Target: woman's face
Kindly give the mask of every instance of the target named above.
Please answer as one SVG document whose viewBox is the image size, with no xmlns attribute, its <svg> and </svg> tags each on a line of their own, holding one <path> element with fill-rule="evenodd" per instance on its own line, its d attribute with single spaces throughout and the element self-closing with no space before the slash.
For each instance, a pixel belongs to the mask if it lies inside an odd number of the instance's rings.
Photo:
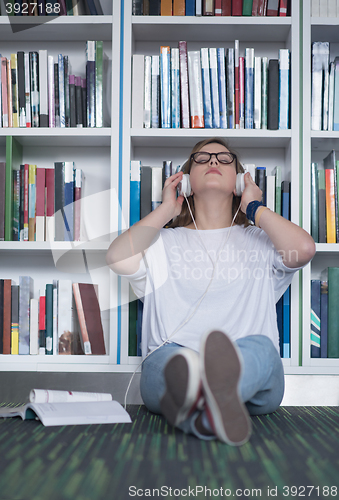
<svg viewBox="0 0 339 500">
<path fill-rule="evenodd" d="M 199 195 L 209 191 L 211 195 L 222 192 L 227 196 L 235 192 L 236 180 L 236 162 L 235 158 L 231 163 L 226 164 L 219 161 L 215 154 L 218 153 L 229 153 L 228 149 L 219 143 L 212 143 L 204 146 L 199 150 L 199 153 L 207 152 L 210 153 L 214 153 L 206 163 L 198 163 L 199 159 L 197 157 L 195 161 L 192 162 L 190 173 L 190 180 L 193 192 L 195 194 Z"/>
</svg>

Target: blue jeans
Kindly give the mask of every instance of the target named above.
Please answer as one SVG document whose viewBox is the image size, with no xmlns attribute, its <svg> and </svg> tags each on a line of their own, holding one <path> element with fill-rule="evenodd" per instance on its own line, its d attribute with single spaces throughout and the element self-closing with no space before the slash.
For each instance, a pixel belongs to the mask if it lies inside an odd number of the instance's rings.
<svg viewBox="0 0 339 500">
<path fill-rule="evenodd" d="M 242 359 L 242 372 L 239 384 L 239 390 L 241 399 L 246 406 L 250 415 L 260 415 L 274 412 L 279 406 L 282 400 L 284 392 L 284 372 L 280 355 L 269 338 L 263 335 L 254 335 L 239 339 L 235 342 L 240 351 Z M 147 408 L 154 413 L 161 414 L 160 401 L 165 391 L 164 368 L 168 360 L 174 353 L 179 352 L 182 347 L 174 342 L 164 345 L 149 355 L 145 360 L 142 366 L 140 389 L 142 398 Z M 197 432 L 193 424 L 197 416 L 197 412 L 177 427 L 185 432 L 194 434 L 203 439 L 207 438 Z"/>
</svg>

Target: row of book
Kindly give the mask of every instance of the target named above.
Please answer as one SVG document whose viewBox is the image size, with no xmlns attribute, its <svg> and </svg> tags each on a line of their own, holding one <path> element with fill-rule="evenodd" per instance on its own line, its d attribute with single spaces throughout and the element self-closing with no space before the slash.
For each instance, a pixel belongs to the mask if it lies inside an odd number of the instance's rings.
<svg viewBox="0 0 339 500">
<path fill-rule="evenodd" d="M 338 181 L 339 177 L 339 161 L 336 160 L 336 153 L 334 149 L 323 159 L 323 165 L 319 166 L 315 161 L 311 165 L 311 235 L 316 243 L 339 243 L 339 219 L 338 204 L 339 192 L 338 194 L 339 185 Z"/>
<path fill-rule="evenodd" d="M 86 77 L 71 75 L 71 66 L 68 56 L 59 54 L 57 61 L 43 49 L 38 52 L 22 52 L 12 53 L 9 59 L 0 55 L 1 60 L 0 83 L 0 127 L 103 127 L 103 70 L 104 58 L 102 41 L 86 41 Z"/>
<path fill-rule="evenodd" d="M 74 162 L 54 162 L 54 168 L 44 168 L 31 164 L 21 164 L 20 169 L 12 171 L 13 179 L 13 189 L 7 197 L 6 188 L 6 174 L 8 175 L 5 162 L 0 162 L 0 241 L 80 241 L 82 233 L 81 228 L 82 222 L 81 203 L 84 175 L 82 170 L 74 167 Z M 8 218 L 7 213 L 12 206 L 12 219 Z M 11 225 L 10 231 L 6 230 L 7 220 Z M 6 238 L 9 233 L 12 239 Z"/>
<path fill-rule="evenodd" d="M 321 273 L 321 279 L 317 279 L 311 280 L 311 317 L 310 321 L 311 325 L 310 331 L 311 349 L 311 358 L 339 358 L 339 319 L 338 312 L 339 284 L 339 267 L 329 267 Z"/>
<path fill-rule="evenodd" d="M 132 0 L 132 14 L 137 15 L 187 16 L 285 16 L 290 15 L 290 0 Z"/>
<path fill-rule="evenodd" d="M 0 15 L 6 16 L 61 16 L 98 15 L 109 14 L 103 10 L 100 0 L 38 0 L 34 2 L 30 1 L 22 1 L 18 2 L 15 0 L 3 0 L 0 4 Z"/>
<path fill-rule="evenodd" d="M 335 57 L 334 61 L 330 61 L 330 42 L 312 42 L 312 93 L 311 116 L 311 126 L 312 130 L 339 131 L 339 56 Z"/>
<path fill-rule="evenodd" d="M 339 0 L 311 0 L 311 17 L 339 17 Z"/>
<path fill-rule="evenodd" d="M 139 54 L 133 55 L 132 90 L 132 128 L 210 128 L 241 129 L 269 129 L 273 130 L 290 128 L 290 49 L 279 49 L 279 59 L 271 59 L 254 56 L 254 48 L 246 48 L 244 57 L 240 56 L 238 39 L 234 48 L 203 48 L 199 51 L 188 51 L 186 41 L 179 41 L 179 48 L 160 47 L 160 55 L 146 56 Z"/>
<path fill-rule="evenodd" d="M 36 294 L 38 298 L 34 298 L 34 279 L 29 276 L 20 276 L 18 286 L 10 279 L 0 279 L 0 354 L 39 355 L 78 354 L 85 354 L 102 355 L 106 354 L 103 330 L 98 295 L 98 286 L 90 283 L 74 283 L 70 280 L 54 280 L 52 284 L 48 284 Z"/>
</svg>

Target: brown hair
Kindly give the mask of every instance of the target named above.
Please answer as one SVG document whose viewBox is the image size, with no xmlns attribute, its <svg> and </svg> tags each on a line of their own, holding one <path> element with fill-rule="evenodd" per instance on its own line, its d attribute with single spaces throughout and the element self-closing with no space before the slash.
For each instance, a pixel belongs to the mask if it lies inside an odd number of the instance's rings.
<svg viewBox="0 0 339 500">
<path fill-rule="evenodd" d="M 195 153 L 207 145 L 213 143 L 217 143 L 225 147 L 230 152 L 236 154 L 234 150 L 231 149 L 223 139 L 215 137 L 214 138 L 206 139 L 197 143 L 192 150 L 188 160 L 183 165 L 181 169 L 184 174 L 189 174 L 192 166 L 191 154 Z M 186 200 L 183 201 L 181 213 L 166 227 L 172 228 L 179 227 L 184 227 L 188 225 L 192 222 L 192 218 L 188 208 Z M 249 222 L 244 213 L 240 209 L 234 222 L 235 224 L 248 226 Z M 241 202 L 241 197 L 237 196 L 233 196 L 232 212 L 232 216 L 234 216 Z M 192 195 L 187 197 L 187 200 L 190 205 L 194 219 L 195 217 L 194 197 Z M 236 160 L 236 173 L 244 173 L 244 169 L 239 160 Z"/>
</svg>

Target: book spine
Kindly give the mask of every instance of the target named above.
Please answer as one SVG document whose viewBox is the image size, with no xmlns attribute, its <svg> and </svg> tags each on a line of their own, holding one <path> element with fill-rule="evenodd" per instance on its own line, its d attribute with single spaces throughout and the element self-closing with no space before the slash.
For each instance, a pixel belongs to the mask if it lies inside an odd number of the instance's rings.
<svg viewBox="0 0 339 500">
<path fill-rule="evenodd" d="M 141 170 L 140 197 L 140 219 L 142 219 L 149 214 L 152 210 L 152 170 L 150 166 L 141 166 Z"/>
<path fill-rule="evenodd" d="M 261 112 L 261 128 L 263 129 L 267 129 L 267 118 L 268 96 L 268 58 L 266 57 L 262 57 L 262 69 L 261 73 L 262 77 L 261 98 L 262 109 Z"/>
<path fill-rule="evenodd" d="M 81 241 L 81 204 L 82 182 L 82 169 L 75 169 L 74 178 L 74 201 L 75 199 L 74 208 L 74 241 Z"/>
<path fill-rule="evenodd" d="M 73 312 L 72 301 L 72 280 L 64 280 L 60 279 L 58 282 L 58 354 L 69 354 L 70 352 L 68 348 L 67 348 L 70 342 L 69 338 L 71 333 L 73 332 L 73 325 L 72 316 Z"/>
<path fill-rule="evenodd" d="M 203 16 L 214 16 L 214 0 L 202 0 L 202 12 Z"/>
<path fill-rule="evenodd" d="M 60 125 L 61 129 L 66 127 L 65 104 L 65 90 L 64 67 L 64 59 L 61 53 L 58 56 L 58 80 L 59 102 L 59 113 Z"/>
<path fill-rule="evenodd" d="M 326 169 L 325 172 L 326 197 L 326 217 L 327 239 L 327 243 L 336 243 L 336 229 L 335 206 L 335 196 L 334 169 Z"/>
<path fill-rule="evenodd" d="M 75 76 L 73 75 L 69 75 L 69 82 L 70 102 L 70 127 L 76 127 L 76 105 L 75 84 Z"/>
<path fill-rule="evenodd" d="M 281 168 L 280 166 L 276 166 L 273 171 L 276 180 L 275 185 L 276 185 L 275 206 L 275 212 L 279 214 L 280 216 L 282 213 L 282 198 L 281 177 Z"/>
<path fill-rule="evenodd" d="M 2 116 L 3 126 L 5 128 L 9 127 L 8 112 L 8 107 L 7 86 L 7 61 L 5 57 L 1 57 L 1 71 L 2 93 L 2 104 L 3 112 Z"/>
<path fill-rule="evenodd" d="M 130 228 L 134 224 L 140 220 L 140 176 L 141 162 L 132 160 L 130 166 Z"/>
<path fill-rule="evenodd" d="M 162 199 L 162 167 L 152 167 L 152 211 L 156 209 L 157 207 L 161 205 Z"/>
<path fill-rule="evenodd" d="M 25 163 L 24 168 L 24 226 L 23 241 L 28 241 L 29 239 L 29 165 Z"/>
<path fill-rule="evenodd" d="M 64 210 L 65 233 L 64 240 L 67 241 L 74 241 L 74 176 L 73 172 L 74 166 L 73 162 L 64 162 L 64 170 L 65 174 L 64 181 L 64 190 L 65 194 L 64 197 L 65 201 Z"/>
<path fill-rule="evenodd" d="M 226 84 L 225 61 L 225 50 L 222 46 L 222 48 L 217 48 L 218 77 L 219 97 L 219 102 L 220 124 L 220 128 L 227 129 L 227 107 Z"/>
<path fill-rule="evenodd" d="M 48 57 L 47 50 L 39 50 L 39 107 L 40 123 L 40 127 L 48 127 L 49 123 L 48 116 Z"/>
<path fill-rule="evenodd" d="M 49 55 L 48 58 L 48 107 L 49 127 L 54 129 L 55 125 L 55 97 L 54 74 L 54 57 Z"/>
<path fill-rule="evenodd" d="M 83 127 L 82 103 L 82 94 L 81 81 L 81 77 L 76 76 L 75 79 L 75 85 L 76 105 L 76 127 L 81 128 Z"/>
<path fill-rule="evenodd" d="M 9 127 L 13 127 L 13 111 L 12 98 L 13 100 L 12 93 L 12 81 L 11 66 L 11 62 L 9 58 L 7 61 L 6 59 L 7 69 L 7 97 L 8 113 L 8 117 Z"/>
<path fill-rule="evenodd" d="M 172 117 L 172 128 L 180 128 L 180 79 L 179 56 L 179 48 L 172 48 L 171 51 L 171 95 Z"/>
<path fill-rule="evenodd" d="M 234 49 L 229 47 L 226 51 L 226 69 L 227 91 L 227 111 L 228 129 L 235 129 L 235 93 L 234 82 L 235 78 L 234 71 Z"/>
<path fill-rule="evenodd" d="M 245 58 L 243 57 L 239 57 L 239 128 L 244 130 L 245 126 Z"/>
<path fill-rule="evenodd" d="M 12 103 L 13 123 L 13 127 L 19 128 L 19 113 L 18 90 L 18 85 L 17 62 L 17 55 L 18 54 L 15 53 L 11 54 L 11 69 L 12 91 Z"/>
<path fill-rule="evenodd" d="M 144 94 L 143 117 L 143 128 L 151 128 L 151 56 L 145 56 L 144 77 Z"/>
<path fill-rule="evenodd" d="M 254 107 L 254 48 L 246 48 L 245 51 L 245 129 L 253 129 Z"/>
<path fill-rule="evenodd" d="M 19 354 L 19 285 L 12 285 L 11 294 L 11 354 Z"/>
<path fill-rule="evenodd" d="M 188 72 L 187 49 L 187 41 L 179 41 L 179 49 L 180 71 L 180 82 L 181 104 L 181 124 L 182 128 L 190 128 L 190 117 L 189 102 L 188 79 Z"/>
<path fill-rule="evenodd" d="M 40 320 L 39 310 L 43 312 L 43 307 L 41 302 L 37 299 L 31 298 L 30 301 L 30 306 L 29 327 L 30 333 L 29 331 L 30 336 L 29 341 L 30 342 L 29 353 L 31 355 L 39 355 L 39 318 Z"/>
<path fill-rule="evenodd" d="M 328 129 L 329 131 L 333 131 L 333 121 L 334 101 L 334 84 L 335 74 L 334 76 L 335 71 L 334 62 L 330 62 L 329 69 L 329 92 L 328 113 Z"/>
<path fill-rule="evenodd" d="M 2 104 L 2 80 L 1 63 L 1 53 L 0 55 L 0 127 L 1 129 L 3 125 L 2 124 L 3 120 L 2 117 L 3 113 Z"/>
<path fill-rule="evenodd" d="M 5 239 L 5 201 L 6 181 L 5 183 L 6 175 L 6 163 L 4 162 L 0 162 L 0 241 L 4 241 Z"/>
<path fill-rule="evenodd" d="M 173 0 L 173 15 L 176 16 L 185 16 L 185 0 Z"/>
<path fill-rule="evenodd" d="M 328 344 L 327 348 L 328 358 L 339 358 L 339 315 L 338 317 L 339 310 L 338 306 L 339 294 L 339 267 L 329 267 L 328 270 Z"/>
<path fill-rule="evenodd" d="M 310 334 L 311 354 L 310 352 L 311 358 L 320 358 L 320 343 L 321 345 L 320 336 L 321 332 L 320 311 L 320 280 L 311 280 L 311 329 Z"/>
<path fill-rule="evenodd" d="M 319 203 L 319 243 L 327 243 L 326 217 L 326 187 L 325 174 L 325 170 L 318 170 L 318 183 L 319 189 L 318 193 Z"/>
<path fill-rule="evenodd" d="M 280 49 L 279 52 L 279 129 L 285 130 L 289 128 L 289 113 L 290 91 L 290 53 L 289 49 Z"/>
<path fill-rule="evenodd" d="M 30 339 L 29 328 L 30 299 L 33 298 L 33 281 L 31 277 L 25 276 L 20 276 L 19 279 L 19 354 L 22 355 L 29 354 Z"/>
<path fill-rule="evenodd" d="M 58 63 L 54 63 L 54 92 L 55 112 L 55 127 L 60 128 L 60 116 L 59 95 L 59 68 Z"/>
<path fill-rule="evenodd" d="M 279 16 L 287 17 L 287 1 L 289 0 L 280 0 L 279 9 Z"/>
<path fill-rule="evenodd" d="M 12 283 L 11 279 L 4 279 L 3 282 L 3 350 L 3 354 L 11 354 L 11 289 Z"/>
<path fill-rule="evenodd" d="M 334 84 L 334 100 L 333 119 L 333 130 L 338 132 L 339 128 L 339 57 L 336 57 L 334 61 L 334 68 L 335 73 Z"/>
<path fill-rule="evenodd" d="M 201 58 L 202 78 L 203 98 L 204 112 L 204 116 L 205 128 L 212 128 L 212 110 L 211 93 L 210 74 L 209 59 L 208 48 L 201 48 Z"/>
<path fill-rule="evenodd" d="M 28 241 L 35 241 L 36 231 L 36 165 L 31 165 L 30 163 L 29 168 L 29 188 L 28 192 L 29 204 L 29 210 L 28 231 Z"/>
<path fill-rule="evenodd" d="M 290 290 L 290 285 L 283 295 L 283 358 L 290 358 Z"/>
<path fill-rule="evenodd" d="M 26 127 L 28 128 L 32 126 L 31 113 L 31 104 L 30 83 L 30 70 L 29 53 L 25 52 L 24 55 L 25 78 L 25 101 L 26 123 Z"/>
<path fill-rule="evenodd" d="M 254 57 L 254 68 L 255 66 L 254 73 L 254 129 L 261 129 L 261 116 L 262 106 L 261 101 L 262 91 L 261 84 L 262 86 L 261 63 L 261 57 Z"/>
<path fill-rule="evenodd" d="M 54 162 L 54 171 L 55 177 L 54 181 L 55 191 L 54 197 L 55 209 L 54 215 L 55 225 L 55 241 L 64 241 L 64 207 L 65 203 L 64 194 L 64 184 L 65 172 L 64 174 L 65 167 L 63 162 Z"/>
<path fill-rule="evenodd" d="M 26 122 L 25 99 L 25 69 L 24 56 L 24 52 L 20 51 L 17 54 L 18 81 L 18 92 L 19 114 L 19 127 L 26 127 Z"/>
<path fill-rule="evenodd" d="M 204 119 L 203 102 L 202 83 L 201 66 L 200 51 L 189 51 L 188 54 L 189 85 L 190 102 L 191 122 L 191 128 L 204 128 Z"/>
<path fill-rule="evenodd" d="M 53 284 L 46 284 L 46 319 L 45 323 L 46 331 L 46 355 L 53 355 Z"/>
<path fill-rule="evenodd" d="M 89 126 L 87 124 L 87 87 L 86 78 L 82 78 L 81 80 L 82 92 L 82 96 L 83 116 L 83 126 L 85 127 Z"/>
<path fill-rule="evenodd" d="M 36 241 L 45 241 L 45 186 L 46 182 L 45 169 L 40 167 L 36 169 Z"/>
<path fill-rule="evenodd" d="M 267 9 L 267 16 L 278 16 L 279 10 L 279 0 L 268 0 Z"/>
<path fill-rule="evenodd" d="M 269 60 L 268 79 L 268 99 L 267 122 L 267 126 L 269 130 L 277 130 L 279 126 L 279 73 L 278 60 L 273 59 Z"/>
<path fill-rule="evenodd" d="M 13 205 L 12 236 L 12 241 L 20 241 L 20 182 L 21 174 L 20 170 L 13 170 Z"/>
<path fill-rule="evenodd" d="M 320 354 L 321 358 L 327 358 L 328 340 L 328 281 L 321 281 L 321 294 L 320 299 L 321 303 L 320 308 L 320 321 L 321 325 L 320 346 Z"/>
<path fill-rule="evenodd" d="M 312 42 L 312 85 L 311 110 L 312 130 L 321 130 L 322 128 L 323 93 L 323 70 L 325 61 L 328 61 L 329 53 L 329 42 Z"/>
<path fill-rule="evenodd" d="M 319 203 L 318 192 L 319 188 L 318 183 L 318 163 L 311 163 L 311 234 L 315 242 L 318 243 L 319 241 Z"/>
<path fill-rule="evenodd" d="M 162 128 L 171 128 L 171 99 L 170 76 L 170 46 L 161 46 L 160 51 L 160 75 L 161 97 L 161 124 Z"/>
<path fill-rule="evenodd" d="M 87 99 L 87 127 L 95 127 L 96 122 L 95 111 L 95 77 L 95 41 L 87 41 L 86 48 L 87 59 L 86 68 Z"/>
<path fill-rule="evenodd" d="M 160 124 L 160 64 L 158 55 L 154 55 L 152 58 L 152 89 L 151 118 L 151 128 L 159 128 Z M 180 125 L 180 116 L 179 118 L 179 127 Z M 179 103 L 180 101 L 180 95 L 179 97 Z M 180 113 L 180 106 L 179 111 Z"/>
<path fill-rule="evenodd" d="M 220 128 L 220 124 L 219 101 L 219 92 L 218 77 L 217 52 L 216 48 L 209 48 L 210 75 L 211 87 L 211 92 L 212 114 L 212 128 Z"/>
<path fill-rule="evenodd" d="M 240 113 L 239 106 L 240 99 L 239 74 L 239 55 L 240 51 L 239 46 L 239 40 L 235 40 L 234 57 L 234 66 L 235 88 L 235 128 L 238 129 L 240 128 L 240 118 L 239 111 Z"/>
<path fill-rule="evenodd" d="M 131 116 L 132 128 L 143 128 L 143 124 L 144 88 L 144 56 L 140 54 L 134 54 L 132 62 L 133 62 L 132 67 L 132 114 Z"/>
<path fill-rule="evenodd" d="M 196 0 L 186 0 L 185 9 L 185 15 L 188 16 L 195 16 L 196 14 Z"/>
<path fill-rule="evenodd" d="M 96 127 L 103 127 L 103 41 L 96 41 L 95 46 L 96 50 L 95 59 L 95 79 L 96 83 L 95 88 L 95 98 L 96 100 L 95 107 Z"/>
<path fill-rule="evenodd" d="M 54 221 L 54 193 L 55 189 L 54 182 L 54 169 L 50 168 L 46 168 L 46 173 L 45 171 L 46 179 L 46 241 L 54 241 L 55 234 Z"/>
<path fill-rule="evenodd" d="M 69 82 L 69 78 L 70 66 L 68 56 L 66 55 L 67 56 L 63 56 L 64 64 L 64 88 L 65 110 L 65 127 L 70 127 L 70 95 Z"/>
<path fill-rule="evenodd" d="M 232 0 L 232 16 L 242 16 L 243 6 L 243 0 Z"/>
<path fill-rule="evenodd" d="M 39 82 L 38 77 L 39 73 L 38 62 L 38 52 L 29 52 L 30 68 L 30 87 L 31 109 L 32 123 L 32 127 L 39 127 L 39 86 L 38 88 Z"/>
</svg>

